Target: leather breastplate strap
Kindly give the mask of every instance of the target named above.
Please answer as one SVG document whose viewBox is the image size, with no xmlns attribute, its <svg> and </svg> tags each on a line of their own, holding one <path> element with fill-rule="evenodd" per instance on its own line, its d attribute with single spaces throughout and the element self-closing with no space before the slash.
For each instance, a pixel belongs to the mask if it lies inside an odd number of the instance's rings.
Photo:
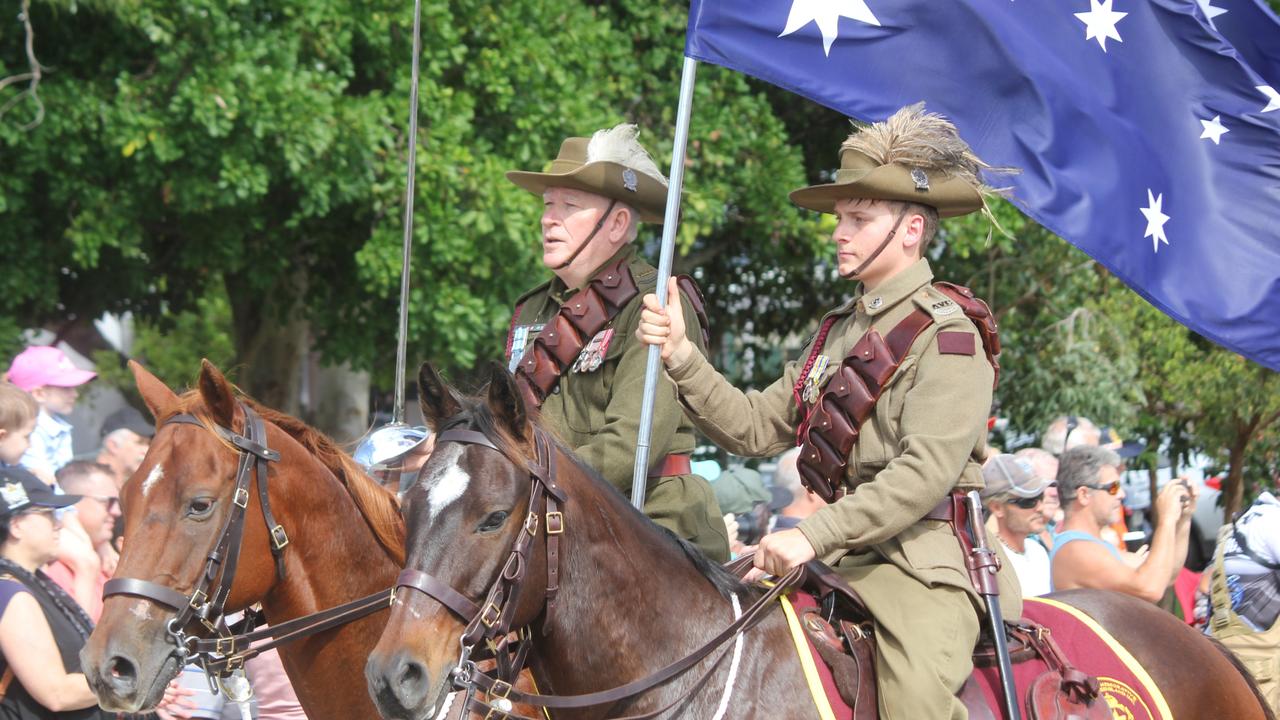
<svg viewBox="0 0 1280 720">
<path fill-rule="evenodd" d="M 588 342 L 608 324 L 639 292 L 628 264 L 628 258 L 623 257 L 602 269 L 587 286 L 566 300 L 554 317 L 541 330 L 516 368 L 515 378 L 527 405 L 539 408 L 557 385 L 561 376 L 573 363 Z"/>
<path fill-rule="evenodd" d="M 933 323 L 932 316 L 917 308 L 883 337 L 873 328 L 863 335 L 845 357 L 811 409 L 805 410 L 797 385 L 796 397 L 803 418 L 797 439 L 802 451 L 797 462 L 802 484 L 830 504 L 839 498 L 849 456 L 857 442 L 862 424 L 873 412 L 885 384 L 899 367 L 917 338 Z M 987 305 L 966 287 L 939 282 L 934 287 L 956 303 L 978 329 L 985 353 L 998 379 L 1000 347 L 995 320 Z M 801 384 L 823 345 L 835 318 L 829 318 L 820 330 L 800 380 Z"/>
</svg>

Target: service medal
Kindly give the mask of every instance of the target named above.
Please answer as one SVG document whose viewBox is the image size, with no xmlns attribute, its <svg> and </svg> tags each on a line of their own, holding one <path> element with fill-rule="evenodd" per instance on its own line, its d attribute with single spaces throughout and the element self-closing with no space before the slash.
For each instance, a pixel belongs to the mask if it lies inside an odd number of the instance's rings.
<svg viewBox="0 0 1280 720">
<path fill-rule="evenodd" d="M 593 372 L 601 366 L 615 331 L 611 328 L 607 328 L 594 336 L 577 358 L 572 368 L 572 372 L 579 373 Z"/>
<path fill-rule="evenodd" d="M 805 379 L 802 399 L 807 403 L 811 405 L 817 402 L 820 392 L 823 376 L 830 362 L 830 358 L 825 355 L 819 355 L 811 368 L 809 373 Z"/>
</svg>

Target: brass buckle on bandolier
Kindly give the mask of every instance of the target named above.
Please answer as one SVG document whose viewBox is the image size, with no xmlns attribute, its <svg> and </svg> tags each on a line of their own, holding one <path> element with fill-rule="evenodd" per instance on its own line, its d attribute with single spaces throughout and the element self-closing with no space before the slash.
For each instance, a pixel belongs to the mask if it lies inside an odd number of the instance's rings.
<svg viewBox="0 0 1280 720">
<path fill-rule="evenodd" d="M 558 511 L 546 512 L 546 531 L 548 535 L 557 535 L 564 533 L 564 525 L 562 513 Z"/>
</svg>

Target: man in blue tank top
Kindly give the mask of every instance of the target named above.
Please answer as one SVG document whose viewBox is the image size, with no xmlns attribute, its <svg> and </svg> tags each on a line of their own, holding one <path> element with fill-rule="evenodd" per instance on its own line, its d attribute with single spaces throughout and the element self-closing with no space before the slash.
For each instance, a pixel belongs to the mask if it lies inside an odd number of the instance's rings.
<svg viewBox="0 0 1280 720">
<path fill-rule="evenodd" d="M 1101 529 L 1120 520 L 1124 495 L 1120 485 L 1121 459 L 1114 451 L 1096 446 L 1079 446 L 1066 451 L 1060 458 L 1057 481 L 1065 518 L 1055 537 L 1050 559 L 1054 591 L 1076 588 L 1105 589 L 1125 593 L 1156 604 L 1175 580 L 1187 554 L 1192 512 L 1195 506 L 1196 490 L 1186 482 L 1170 482 L 1156 498 L 1156 523 L 1149 551 L 1145 556 L 1121 551 L 1101 538 Z"/>
</svg>

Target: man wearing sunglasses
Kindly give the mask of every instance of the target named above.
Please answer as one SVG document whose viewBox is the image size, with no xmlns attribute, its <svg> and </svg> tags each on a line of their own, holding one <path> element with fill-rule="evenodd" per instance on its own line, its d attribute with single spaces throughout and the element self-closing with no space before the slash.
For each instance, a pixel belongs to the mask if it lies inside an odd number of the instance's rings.
<svg viewBox="0 0 1280 720">
<path fill-rule="evenodd" d="M 985 486 L 981 493 L 983 503 L 996 525 L 996 535 L 1018 578 L 1024 597 L 1044 595 L 1051 591 L 1049 555 L 1039 543 L 1029 540 L 1029 536 L 1040 532 L 1046 527 L 1042 507 L 1046 490 L 1053 484 L 1052 480 L 1038 476 L 1026 461 L 1009 454 L 1001 454 L 993 457 L 984 464 L 982 472 Z"/>
<path fill-rule="evenodd" d="M 1067 450 L 1060 458 L 1057 480 L 1065 514 L 1060 533 L 1055 536 L 1051 562 L 1053 589 L 1091 588 L 1117 591 L 1157 603 L 1175 580 L 1187 554 L 1191 520 L 1197 494 L 1195 487 L 1183 482 L 1171 482 L 1162 489 L 1155 502 L 1157 517 L 1149 552 L 1145 557 L 1119 550 L 1101 539 L 1101 529 L 1121 518 L 1123 494 L 1120 484 L 1121 458 L 1113 451 L 1102 447 L 1082 446 Z"/>
<path fill-rule="evenodd" d="M 85 461 L 72 461 L 57 472 L 58 485 L 66 492 L 81 497 L 75 505 L 77 516 L 101 562 L 99 566 L 88 568 L 74 568 L 59 560 L 46 567 L 46 574 L 73 596 L 95 622 L 101 614 L 103 604 L 102 588 L 114 572 L 119 557 L 112 545 L 115 521 L 121 516 L 121 512 L 113 468 L 101 463 Z"/>
</svg>

